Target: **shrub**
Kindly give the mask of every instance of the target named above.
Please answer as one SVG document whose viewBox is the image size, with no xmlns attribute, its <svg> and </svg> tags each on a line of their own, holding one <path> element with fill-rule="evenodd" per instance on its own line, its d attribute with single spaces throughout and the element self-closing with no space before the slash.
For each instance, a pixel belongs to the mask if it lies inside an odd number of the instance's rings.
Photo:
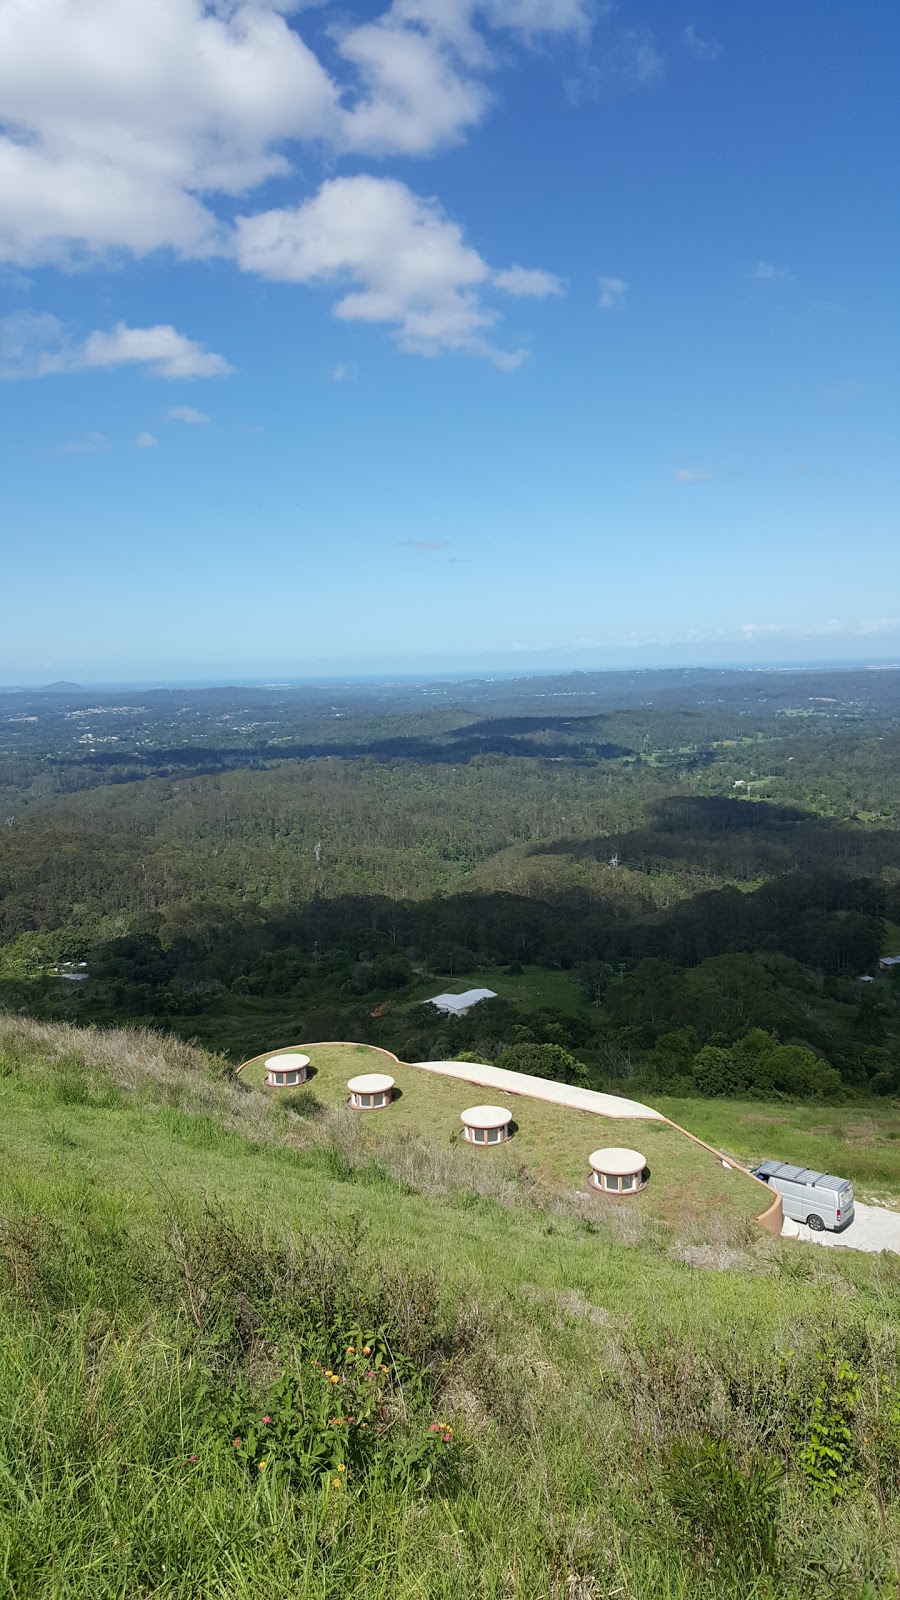
<svg viewBox="0 0 900 1600">
<path fill-rule="evenodd" d="M 551 1079 L 555 1081 L 584 1086 L 587 1082 L 587 1068 L 558 1044 L 542 1044 L 522 1043 L 510 1047 L 502 1052 L 497 1059 L 497 1066 L 509 1070 Z"/>
<path fill-rule="evenodd" d="M 255 1405 L 239 1394 L 229 1409 L 219 1412 L 220 1435 L 252 1474 L 280 1472 L 298 1489 L 316 1483 L 338 1489 L 361 1489 L 386 1480 L 396 1489 L 423 1492 L 439 1469 L 445 1471 L 453 1443 L 453 1428 L 445 1421 L 430 1420 L 430 1386 L 428 1375 L 407 1358 L 393 1352 L 384 1329 L 366 1331 L 356 1328 L 331 1365 L 311 1357 L 299 1375 L 281 1373 Z"/>
</svg>

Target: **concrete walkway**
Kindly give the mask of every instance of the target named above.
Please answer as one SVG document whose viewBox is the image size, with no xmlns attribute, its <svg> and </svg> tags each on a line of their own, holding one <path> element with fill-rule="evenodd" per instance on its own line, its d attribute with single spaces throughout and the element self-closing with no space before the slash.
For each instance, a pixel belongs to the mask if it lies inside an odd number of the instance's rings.
<svg viewBox="0 0 900 1600">
<path fill-rule="evenodd" d="M 618 1096 L 581 1088 L 492 1066 L 458 1061 L 422 1061 L 411 1064 L 419 1069 L 454 1078 L 507 1094 L 522 1095 L 576 1109 L 587 1111 L 610 1118 L 667 1121 L 661 1113 L 641 1103 Z"/>
<path fill-rule="evenodd" d="M 842 1232 L 823 1231 L 817 1232 L 790 1219 L 785 1219 L 782 1236 L 834 1248 L 845 1248 L 871 1253 L 886 1251 L 900 1254 L 900 1214 L 887 1208 L 856 1203 L 853 1223 Z"/>
</svg>

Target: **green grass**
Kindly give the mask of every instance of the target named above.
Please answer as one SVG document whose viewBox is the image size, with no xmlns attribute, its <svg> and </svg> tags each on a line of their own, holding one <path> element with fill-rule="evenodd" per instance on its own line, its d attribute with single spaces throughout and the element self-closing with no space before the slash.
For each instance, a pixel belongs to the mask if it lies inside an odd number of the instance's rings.
<svg viewBox="0 0 900 1600">
<path fill-rule="evenodd" d="M 864 1107 L 782 1103 L 778 1105 L 722 1099 L 708 1099 L 655 1097 L 655 1107 L 713 1145 L 748 1162 L 771 1158 L 834 1173 L 852 1180 L 857 1197 L 864 1200 L 867 1195 L 900 1195 L 900 1106 L 895 1102 L 871 1102 Z"/>
<path fill-rule="evenodd" d="M 525 1185 L 539 1184 L 554 1193 L 582 1192 L 598 1210 L 630 1211 L 674 1228 L 726 1222 L 749 1225 L 767 1205 L 766 1193 L 739 1173 L 724 1170 L 712 1155 L 664 1124 L 641 1120 L 614 1119 L 483 1088 L 402 1064 L 396 1065 L 367 1045 L 309 1045 L 296 1047 L 309 1054 L 314 1074 L 307 1088 L 325 1107 L 343 1106 L 347 1100 L 347 1079 L 362 1072 L 387 1071 L 394 1077 L 399 1094 L 387 1109 L 355 1114 L 360 1136 L 373 1159 L 389 1162 L 391 1145 L 414 1138 L 440 1148 L 454 1148 L 474 1170 L 489 1163 L 493 1174 L 517 1176 Z M 645 1154 L 650 1170 L 650 1185 L 641 1193 L 620 1198 L 597 1195 L 587 1189 L 590 1152 L 606 1145 L 624 1145 Z M 466 1106 L 487 1102 L 510 1107 L 516 1130 L 508 1144 L 479 1151 L 460 1140 L 460 1113 Z M 265 1085 L 265 1058 L 259 1057 L 242 1068 L 241 1079 L 258 1088 Z M 276 1102 L 296 1090 L 265 1090 Z"/>
<path fill-rule="evenodd" d="M 713 1216 L 706 1233 L 663 1226 L 631 1205 L 575 1204 L 554 1164 L 582 1119 L 553 1124 L 561 1142 L 542 1185 L 529 1164 L 550 1157 L 524 1129 L 506 1150 L 476 1153 L 452 1138 L 464 1085 L 397 1069 L 403 1095 L 387 1113 L 352 1114 L 336 1104 L 349 1071 L 370 1064 L 368 1051 L 321 1053 L 312 1089 L 327 1105 L 321 1117 L 298 1119 L 197 1051 L 153 1033 L 92 1034 L 0 1016 L 0 1595 L 5 1600 L 520 1600 L 805 1600 L 895 1600 L 900 1546 L 900 1275 L 896 1261 L 789 1245 Z M 279 1371 L 311 1402 L 320 1355 L 338 1373 L 354 1320 L 382 1327 L 389 1351 L 386 1464 L 399 1464 L 434 1416 L 454 1427 L 446 1474 L 430 1483 L 354 1467 L 346 1488 L 292 1475 L 276 1452 L 266 1472 L 250 1471 L 232 1446 L 233 1416 L 263 1414 Z M 859 1375 L 859 1395 L 837 1440 L 839 1498 L 816 1495 L 801 1465 L 822 1383 L 837 1406 L 836 1350 Z M 642 1123 L 654 1177 L 644 1199 L 665 1188 L 671 1130 L 651 1135 Z M 759 1489 L 762 1462 L 782 1472 L 770 1494 Z"/>
</svg>

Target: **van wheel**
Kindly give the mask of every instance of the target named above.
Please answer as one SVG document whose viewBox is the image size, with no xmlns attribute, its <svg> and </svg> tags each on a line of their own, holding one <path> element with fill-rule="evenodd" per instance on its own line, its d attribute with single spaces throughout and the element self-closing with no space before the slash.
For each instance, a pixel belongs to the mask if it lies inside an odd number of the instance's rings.
<svg viewBox="0 0 900 1600">
<path fill-rule="evenodd" d="M 807 1218 L 807 1224 L 810 1229 L 817 1232 L 824 1231 L 825 1227 L 823 1219 L 816 1214 L 810 1214 Z"/>
</svg>

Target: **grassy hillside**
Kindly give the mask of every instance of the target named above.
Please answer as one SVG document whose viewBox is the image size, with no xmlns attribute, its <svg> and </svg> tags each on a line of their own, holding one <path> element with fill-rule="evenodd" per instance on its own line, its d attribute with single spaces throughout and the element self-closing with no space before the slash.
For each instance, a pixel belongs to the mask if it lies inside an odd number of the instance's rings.
<svg viewBox="0 0 900 1600">
<path fill-rule="evenodd" d="M 336 1104 L 347 1058 L 322 1059 L 310 1100 L 286 1109 L 217 1059 L 153 1033 L 85 1031 L 0 1018 L 0 1407 L 0 1596 L 24 1600 L 102 1600 L 135 1596 L 185 1600 L 473 1600 L 704 1600 L 737 1594 L 757 1600 L 885 1600 L 896 1595 L 900 1554 L 899 1263 L 773 1241 L 719 1205 L 684 1214 L 668 1227 L 644 1204 L 669 1181 L 662 1153 L 646 1196 L 633 1205 L 599 1205 L 571 1191 L 582 1170 L 580 1123 L 559 1125 L 558 1166 L 525 1128 L 504 1152 L 474 1152 L 449 1139 L 463 1086 L 429 1079 L 429 1116 L 419 1075 L 388 1114 L 359 1118 Z"/>
<path fill-rule="evenodd" d="M 799 1105 L 784 1101 L 774 1106 L 758 1101 L 683 1099 L 658 1096 L 653 1099 L 656 1108 L 713 1145 L 748 1163 L 771 1158 L 851 1177 L 857 1198 L 890 1197 L 895 1203 L 900 1195 L 900 1105 L 896 1100 L 888 1102 L 871 1101 L 864 1106 Z"/>
<path fill-rule="evenodd" d="M 390 1061 L 378 1051 L 363 1045 L 300 1045 L 310 1057 L 313 1076 L 306 1090 L 266 1090 L 274 1101 L 294 1102 L 309 1113 L 346 1105 L 348 1078 L 361 1072 L 388 1071 L 395 1078 L 396 1098 L 388 1111 L 350 1118 L 354 1144 L 396 1171 L 398 1143 L 403 1151 L 428 1149 L 432 1156 L 450 1154 L 452 1170 L 461 1187 L 479 1165 L 490 1162 L 492 1180 L 515 1180 L 528 1191 L 542 1190 L 586 1203 L 586 1214 L 603 1218 L 607 1211 L 634 1211 L 634 1217 L 619 1216 L 617 1225 L 638 1227 L 651 1218 L 668 1228 L 695 1224 L 702 1231 L 714 1217 L 717 1223 L 749 1227 L 770 1201 L 765 1191 L 738 1172 L 724 1170 L 712 1155 L 663 1122 L 603 1118 L 587 1112 L 508 1095 Z M 587 1190 L 590 1152 L 608 1145 L 628 1146 L 645 1154 L 651 1176 L 648 1188 L 638 1195 L 610 1199 Z M 484 1152 L 460 1145 L 460 1113 L 466 1106 L 487 1102 L 510 1107 L 515 1134 L 508 1144 Z M 265 1081 L 265 1058 L 259 1057 L 242 1068 L 241 1080 L 259 1088 Z"/>
</svg>

